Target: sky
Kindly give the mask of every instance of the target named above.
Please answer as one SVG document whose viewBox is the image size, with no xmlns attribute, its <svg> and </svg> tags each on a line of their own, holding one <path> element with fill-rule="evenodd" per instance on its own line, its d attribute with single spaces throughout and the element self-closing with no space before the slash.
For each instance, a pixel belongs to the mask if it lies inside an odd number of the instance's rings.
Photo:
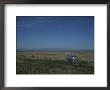
<svg viewBox="0 0 110 90">
<path fill-rule="evenodd" d="M 94 16 L 16 16 L 16 44 L 17 50 L 40 49 L 61 49 L 78 50 L 94 50 Z"/>
</svg>

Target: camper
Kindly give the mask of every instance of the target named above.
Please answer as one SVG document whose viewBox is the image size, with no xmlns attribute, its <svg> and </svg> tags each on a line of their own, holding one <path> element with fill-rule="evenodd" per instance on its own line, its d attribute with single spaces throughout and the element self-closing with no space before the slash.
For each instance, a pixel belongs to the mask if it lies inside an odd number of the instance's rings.
<svg viewBox="0 0 110 90">
<path fill-rule="evenodd" d="M 71 62 L 75 62 L 78 61 L 78 57 L 75 55 L 68 55 L 67 57 L 67 61 Z"/>
</svg>

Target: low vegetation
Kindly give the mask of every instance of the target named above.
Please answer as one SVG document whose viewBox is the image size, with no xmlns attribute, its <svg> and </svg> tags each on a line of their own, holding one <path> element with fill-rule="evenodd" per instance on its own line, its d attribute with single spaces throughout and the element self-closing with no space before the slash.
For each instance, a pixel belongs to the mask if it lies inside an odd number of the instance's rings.
<svg viewBox="0 0 110 90">
<path fill-rule="evenodd" d="M 32 53 L 31 53 L 29 58 L 29 54 L 27 57 L 25 53 L 24 55 L 24 51 L 22 54 L 18 54 L 17 52 L 16 63 L 16 74 L 94 74 L 94 63 L 93 61 L 85 60 L 79 60 L 79 62 L 69 62 L 64 59 L 65 60 L 60 59 L 61 57 L 59 59 L 59 61 L 57 57 L 56 56 L 57 60 L 55 59 L 56 60 L 49 58 L 51 59 L 44 57 L 46 58 L 37 58 L 35 57 L 40 55 L 36 55 Z M 59 57 L 59 54 L 58 55 Z"/>
</svg>

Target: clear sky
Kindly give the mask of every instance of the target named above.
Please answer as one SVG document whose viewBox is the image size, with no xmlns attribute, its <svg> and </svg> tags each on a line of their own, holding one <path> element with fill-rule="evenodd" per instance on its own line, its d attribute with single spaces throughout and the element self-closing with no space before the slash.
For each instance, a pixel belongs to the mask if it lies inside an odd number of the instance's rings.
<svg viewBox="0 0 110 90">
<path fill-rule="evenodd" d="M 31 49 L 48 48 L 48 49 L 55 48 L 53 49 L 58 48 L 70 49 L 77 50 L 93 50 L 94 48 L 94 16 L 17 16 L 16 19 L 16 30 L 17 46 L 17 50 Z"/>
</svg>

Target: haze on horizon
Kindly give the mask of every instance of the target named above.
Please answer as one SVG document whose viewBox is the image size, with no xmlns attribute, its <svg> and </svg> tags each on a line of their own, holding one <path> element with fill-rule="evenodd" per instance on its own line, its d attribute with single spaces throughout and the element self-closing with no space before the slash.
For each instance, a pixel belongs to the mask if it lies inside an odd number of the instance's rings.
<svg viewBox="0 0 110 90">
<path fill-rule="evenodd" d="M 31 50 L 35 49 L 37 50 L 50 49 L 55 49 L 78 50 L 94 50 L 94 16 L 16 16 L 16 49 L 19 50 Z"/>
</svg>

